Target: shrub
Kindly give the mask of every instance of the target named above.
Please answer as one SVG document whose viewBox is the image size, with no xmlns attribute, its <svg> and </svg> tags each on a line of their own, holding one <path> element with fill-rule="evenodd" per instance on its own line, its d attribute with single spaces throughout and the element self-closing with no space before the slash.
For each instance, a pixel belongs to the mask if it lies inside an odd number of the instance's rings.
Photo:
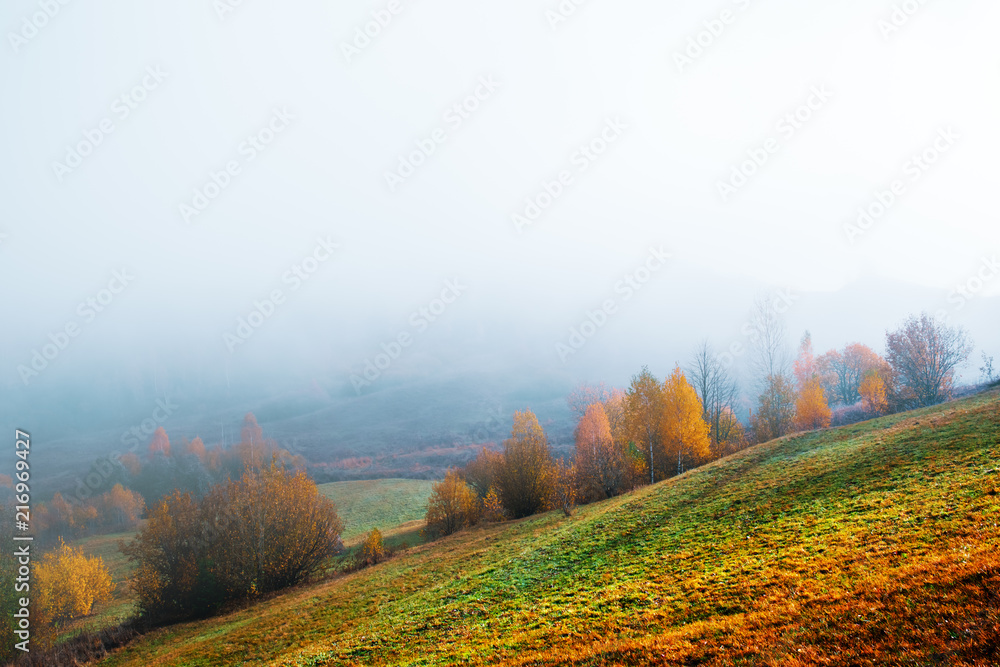
<svg viewBox="0 0 1000 667">
<path fill-rule="evenodd" d="M 506 520 L 507 517 L 498 493 L 495 488 L 491 486 L 483 502 L 483 512 L 482 519 L 487 522 L 498 522 Z"/>
<path fill-rule="evenodd" d="M 438 535 L 449 535 L 468 526 L 477 524 L 481 515 L 480 501 L 474 489 L 464 482 L 457 471 L 449 470 L 446 474 L 445 479 L 433 485 L 426 515 L 426 522 L 429 531 Z"/>
<path fill-rule="evenodd" d="M 225 602 L 272 591 L 299 583 L 318 571 L 327 558 L 341 551 L 341 522 L 331 501 L 320 495 L 314 483 L 302 473 L 291 473 L 273 462 L 269 467 L 248 471 L 238 480 L 215 486 L 200 504 L 188 493 L 176 492 L 152 508 L 147 524 L 131 544 L 122 544 L 122 551 L 138 565 L 131 583 L 138 596 L 143 615 L 157 622 L 213 613 Z"/>
<path fill-rule="evenodd" d="M 365 566 L 370 566 L 382 561 L 386 558 L 386 554 L 381 533 L 377 528 L 373 528 L 365 537 L 360 549 L 359 562 Z"/>
<path fill-rule="evenodd" d="M 81 549 L 71 547 L 60 540 L 60 546 L 53 551 L 46 553 L 34 567 L 34 593 L 39 606 L 39 612 L 54 622 L 59 623 L 90 614 L 95 604 L 110 600 L 114 587 L 109 570 L 100 557 L 86 557 Z"/>
<path fill-rule="evenodd" d="M 547 439 L 533 412 L 515 412 L 511 438 L 505 441 L 502 459 L 496 471 L 496 485 L 506 513 L 512 518 L 516 519 L 528 516 L 544 509 L 552 495 L 552 461 Z"/>
</svg>

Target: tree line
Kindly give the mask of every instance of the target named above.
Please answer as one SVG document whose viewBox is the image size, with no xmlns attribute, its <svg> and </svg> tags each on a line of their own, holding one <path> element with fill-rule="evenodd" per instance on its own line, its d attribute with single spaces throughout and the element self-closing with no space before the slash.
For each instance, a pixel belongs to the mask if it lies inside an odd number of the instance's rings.
<svg viewBox="0 0 1000 667">
<path fill-rule="evenodd" d="M 750 446 L 795 432 L 824 428 L 941 402 L 953 394 L 957 372 L 974 349 L 966 332 L 925 315 L 911 316 L 897 329 L 886 332 L 885 358 L 859 342 L 815 356 L 809 331 L 803 336 L 793 359 L 787 347 L 784 323 L 772 305 L 759 299 L 753 310 L 750 361 L 754 397 L 743 421 L 738 415 L 745 396 L 725 359 L 705 341 L 697 350 L 686 371 L 678 365 L 661 381 L 645 367 L 633 377 L 627 390 L 582 384 L 566 399 L 577 420 L 574 451 L 570 461 L 555 457 L 542 427 L 531 410 L 514 413 L 512 433 L 497 451 L 487 446 L 464 468 L 449 470 L 443 481 L 434 484 L 426 517 L 429 532 L 443 536 L 479 522 L 520 518 L 556 508 L 570 513 L 574 505 L 614 497 L 642 485 L 659 482 Z"/>
</svg>

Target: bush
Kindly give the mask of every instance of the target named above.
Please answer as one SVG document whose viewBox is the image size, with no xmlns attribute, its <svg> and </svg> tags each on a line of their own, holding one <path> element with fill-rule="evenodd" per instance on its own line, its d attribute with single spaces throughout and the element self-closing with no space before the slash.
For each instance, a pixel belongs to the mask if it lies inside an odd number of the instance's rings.
<svg viewBox="0 0 1000 667">
<path fill-rule="evenodd" d="M 34 591 L 39 614 L 55 623 L 59 623 L 90 614 L 95 604 L 110 600 L 114 587 L 109 570 L 100 557 L 86 557 L 81 549 L 72 547 L 60 541 L 60 545 L 56 550 L 44 554 L 40 561 L 34 565 Z"/>
<path fill-rule="evenodd" d="M 463 481 L 458 472 L 449 469 L 443 481 L 435 483 L 432 487 L 432 494 L 429 500 L 426 521 L 429 532 L 439 535 L 448 535 L 479 522 L 481 514 L 480 502 L 475 490 Z"/>
<path fill-rule="evenodd" d="M 496 485 L 506 513 L 513 519 L 529 516 L 545 509 L 553 494 L 552 459 L 547 438 L 535 415 L 531 411 L 515 412 L 511 438 L 505 441 L 502 457 L 496 471 Z"/>
<path fill-rule="evenodd" d="M 158 622 L 214 613 L 223 603 L 289 587 L 317 573 L 326 559 L 342 550 L 340 536 L 343 526 L 331 501 L 320 495 L 314 483 L 302 473 L 291 473 L 273 462 L 270 467 L 246 472 L 240 480 L 215 486 L 200 504 L 188 493 L 176 492 L 159 503 L 150 511 L 147 525 L 131 543 L 122 545 L 122 551 L 138 566 L 131 583 L 138 596 L 143 616 Z"/>
<path fill-rule="evenodd" d="M 374 565 L 382 561 L 386 558 L 386 553 L 383 542 L 381 533 L 377 528 L 373 528 L 365 537 L 360 549 L 359 561 L 361 565 L 366 566 Z"/>
</svg>

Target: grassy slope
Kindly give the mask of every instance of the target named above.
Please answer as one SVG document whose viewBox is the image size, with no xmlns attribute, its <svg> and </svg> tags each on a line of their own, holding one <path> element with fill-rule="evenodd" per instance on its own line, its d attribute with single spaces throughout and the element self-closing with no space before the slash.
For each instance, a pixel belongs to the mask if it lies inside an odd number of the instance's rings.
<svg viewBox="0 0 1000 667">
<path fill-rule="evenodd" d="M 554 513 L 468 531 L 415 549 L 375 568 L 301 589 L 220 618 L 163 629 L 111 657 L 108 665 L 139 665 L 560 664 L 739 664 L 772 665 L 996 664 L 1000 632 L 1000 527 L 1000 400 L 993 394 L 844 428 L 786 438 L 762 445 L 678 478 L 614 500 L 582 508 L 570 519 Z"/>
<path fill-rule="evenodd" d="M 381 480 L 337 482 L 319 485 L 319 491 L 337 504 L 338 513 L 345 524 L 343 538 L 346 543 L 351 543 L 374 527 L 384 531 L 410 522 L 421 521 L 425 515 L 432 482 L 423 480 L 399 479 L 385 479 Z"/>
</svg>

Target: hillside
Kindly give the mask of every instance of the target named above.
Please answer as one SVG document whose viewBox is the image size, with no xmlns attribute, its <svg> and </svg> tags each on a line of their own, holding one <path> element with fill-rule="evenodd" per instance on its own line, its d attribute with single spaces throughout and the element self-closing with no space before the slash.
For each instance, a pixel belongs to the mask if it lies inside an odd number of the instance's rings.
<svg viewBox="0 0 1000 667">
<path fill-rule="evenodd" d="M 1000 551 L 1000 401 L 994 392 L 953 403 L 842 428 L 782 438 L 621 498 L 581 508 L 570 519 L 555 512 L 512 523 L 479 528 L 421 546 L 375 568 L 300 589 L 227 616 L 160 630 L 104 661 L 105 665 L 268 665 L 621 664 L 796 665 L 995 664 L 1000 658 Z"/>
</svg>

